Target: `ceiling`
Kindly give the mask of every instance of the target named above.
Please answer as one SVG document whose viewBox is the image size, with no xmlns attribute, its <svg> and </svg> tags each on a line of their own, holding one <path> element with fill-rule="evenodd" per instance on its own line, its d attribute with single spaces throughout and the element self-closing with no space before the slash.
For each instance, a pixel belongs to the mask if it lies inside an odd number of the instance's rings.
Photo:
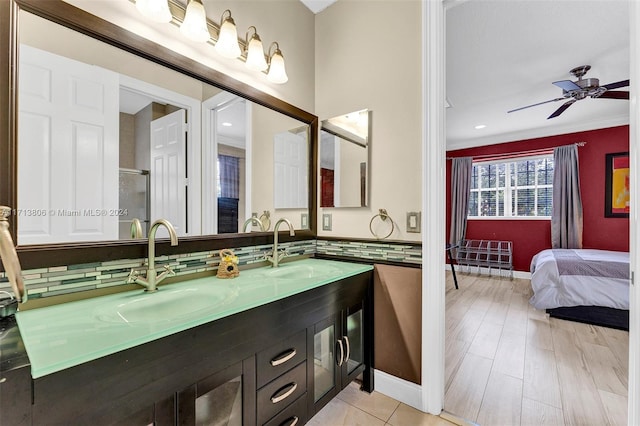
<svg viewBox="0 0 640 426">
<path fill-rule="evenodd" d="M 302 0 L 300 1 L 315 14 L 320 12 L 328 7 L 338 0 Z"/>
<path fill-rule="evenodd" d="M 592 67 L 585 77 L 600 78 L 600 85 L 629 79 L 629 20 L 628 1 L 617 0 L 597 1 L 472 0 L 457 2 L 446 11 L 447 100 L 451 107 L 447 109 L 447 150 L 525 139 L 626 124 L 629 118 L 629 101 L 613 99 L 586 99 L 578 101 L 558 117 L 547 120 L 548 116 L 562 105 L 564 101 L 553 102 L 512 113 L 506 111 L 563 96 L 562 90 L 551 83 L 560 80 L 577 80 L 568 73 L 572 68 L 588 64 Z M 477 130 L 475 126 L 481 124 L 487 127 Z"/>
</svg>

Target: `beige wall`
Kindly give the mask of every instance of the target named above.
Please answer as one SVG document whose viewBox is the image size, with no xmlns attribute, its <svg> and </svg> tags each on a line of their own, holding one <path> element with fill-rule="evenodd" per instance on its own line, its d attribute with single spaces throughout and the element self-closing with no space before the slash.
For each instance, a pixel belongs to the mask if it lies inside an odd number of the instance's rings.
<svg viewBox="0 0 640 426">
<path fill-rule="evenodd" d="M 158 24 L 145 19 L 137 10 L 134 3 L 126 0 L 114 1 L 76 0 L 64 0 L 71 4 L 169 48 L 269 94 L 273 95 L 307 111 L 313 112 L 314 102 L 314 15 L 298 0 L 265 1 L 261 0 L 248 0 L 239 2 L 231 0 L 203 0 L 209 19 L 218 23 L 224 9 L 230 9 L 238 30 L 239 37 L 244 37 L 249 26 L 256 27 L 266 50 L 273 41 L 277 41 L 285 59 L 289 81 L 281 85 L 268 82 L 264 73 L 257 73 L 247 70 L 242 61 L 224 58 L 217 54 L 212 44 L 191 42 L 180 33 L 179 28 L 171 24 Z"/>
<path fill-rule="evenodd" d="M 20 42 L 53 53 L 88 64 L 94 65 L 150 83 L 195 99 L 201 100 L 203 92 L 202 83 L 198 80 L 183 75 L 177 72 L 104 43 L 26 12 L 20 12 Z"/>
<path fill-rule="evenodd" d="M 397 1 L 342 0 L 337 2 L 317 15 L 315 44 L 316 56 L 316 112 L 320 120 L 367 108 L 372 111 L 371 156 L 371 197 L 368 208 L 342 209 L 320 208 L 318 213 L 332 213 L 332 231 L 317 230 L 319 235 L 363 238 L 373 238 L 368 227 L 371 217 L 384 207 L 397 224 L 396 229 L 389 239 L 420 241 L 420 234 L 406 233 L 406 212 L 419 211 L 421 207 L 421 36 L 421 4 L 419 0 Z"/>
</svg>

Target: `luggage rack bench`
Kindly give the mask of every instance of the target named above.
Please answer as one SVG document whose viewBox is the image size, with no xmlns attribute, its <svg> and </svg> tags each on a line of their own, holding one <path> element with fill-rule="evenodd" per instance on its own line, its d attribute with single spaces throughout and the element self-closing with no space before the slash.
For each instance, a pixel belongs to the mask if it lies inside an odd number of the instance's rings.
<svg viewBox="0 0 640 426">
<path fill-rule="evenodd" d="M 479 274 L 483 267 L 487 269 L 490 276 L 493 269 L 497 269 L 499 276 L 503 276 L 502 271 L 509 271 L 509 277 L 513 280 L 512 249 L 512 241 L 482 240 L 465 239 L 461 241 L 456 250 L 456 261 L 458 265 L 466 267 L 467 272 L 471 272 L 471 268 L 476 267 Z"/>
</svg>

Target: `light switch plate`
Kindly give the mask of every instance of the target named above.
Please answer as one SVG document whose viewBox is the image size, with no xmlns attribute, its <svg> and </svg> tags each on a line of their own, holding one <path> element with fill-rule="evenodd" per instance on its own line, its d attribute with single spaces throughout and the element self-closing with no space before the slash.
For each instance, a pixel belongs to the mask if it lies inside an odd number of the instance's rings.
<svg viewBox="0 0 640 426">
<path fill-rule="evenodd" d="M 301 216 L 301 229 L 307 229 L 309 228 L 308 217 L 308 213 L 302 213 Z"/>
<path fill-rule="evenodd" d="M 421 212 L 407 212 L 407 223 L 406 227 L 408 233 L 421 233 Z"/>
<path fill-rule="evenodd" d="M 332 215 L 328 213 L 324 213 L 322 216 L 322 229 L 325 231 L 331 231 L 332 229 Z"/>
</svg>

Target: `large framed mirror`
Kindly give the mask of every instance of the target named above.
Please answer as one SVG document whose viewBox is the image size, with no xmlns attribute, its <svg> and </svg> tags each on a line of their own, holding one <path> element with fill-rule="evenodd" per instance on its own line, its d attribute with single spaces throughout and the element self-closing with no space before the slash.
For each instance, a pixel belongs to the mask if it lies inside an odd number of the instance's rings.
<svg viewBox="0 0 640 426">
<path fill-rule="evenodd" d="M 12 230 L 23 267 L 30 268 L 50 264 L 72 264 L 146 255 L 146 229 L 156 218 L 170 219 L 182 240 L 173 253 L 266 243 L 271 236 L 246 220 L 253 216 L 286 217 L 293 222 L 299 239 L 315 236 L 315 151 L 318 121 L 313 115 L 233 79 L 61 1 L 12 0 L 0 6 L 2 52 L 12 65 L 10 72 L 3 68 L 1 77 L 13 90 L 0 92 L 0 101 L 11 106 L 0 122 L 0 129 L 9 139 L 2 146 L 1 201 L 15 208 Z M 282 144 L 296 149 L 295 161 L 280 155 Z M 143 239 L 132 240 L 132 223 L 140 222 Z"/>
</svg>

